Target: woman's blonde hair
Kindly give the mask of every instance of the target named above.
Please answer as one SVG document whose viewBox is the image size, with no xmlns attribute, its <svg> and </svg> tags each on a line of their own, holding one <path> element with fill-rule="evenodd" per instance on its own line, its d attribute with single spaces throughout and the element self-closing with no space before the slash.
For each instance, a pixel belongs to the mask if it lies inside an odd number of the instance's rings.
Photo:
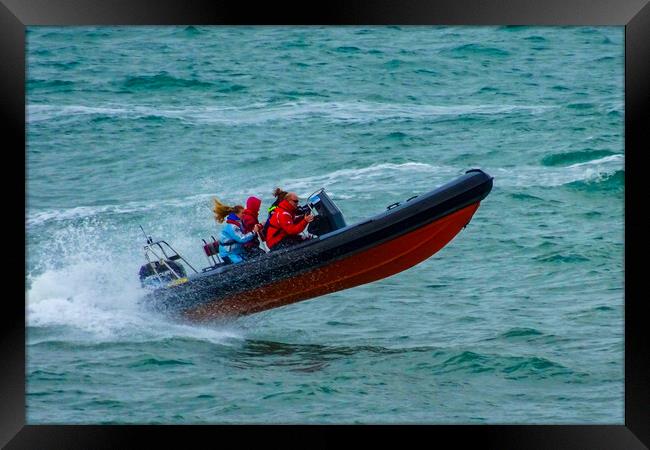
<svg viewBox="0 0 650 450">
<path fill-rule="evenodd" d="M 214 214 L 215 220 L 219 223 L 223 223 L 226 217 L 231 213 L 237 213 L 246 209 L 241 205 L 230 206 L 223 204 L 218 198 L 213 198 L 213 206 L 212 210 Z"/>
<path fill-rule="evenodd" d="M 273 196 L 277 198 L 279 200 L 283 200 L 286 196 L 289 193 L 285 191 L 278 187 L 272 192 Z"/>
</svg>

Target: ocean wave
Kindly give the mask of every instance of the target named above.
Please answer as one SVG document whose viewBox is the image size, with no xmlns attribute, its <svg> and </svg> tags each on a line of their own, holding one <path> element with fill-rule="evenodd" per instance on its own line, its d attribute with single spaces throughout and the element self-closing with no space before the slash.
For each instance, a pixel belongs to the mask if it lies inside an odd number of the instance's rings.
<svg viewBox="0 0 650 450">
<path fill-rule="evenodd" d="M 248 88 L 247 86 L 241 85 L 232 83 L 234 84 L 228 84 L 225 86 L 217 88 L 216 91 L 220 93 L 232 93 L 247 90 Z"/>
<path fill-rule="evenodd" d="M 500 57 L 506 57 L 511 54 L 506 50 L 494 47 L 490 47 L 479 44 L 465 44 L 458 46 L 441 50 L 440 53 L 454 57 L 464 57 L 478 55 Z"/>
<path fill-rule="evenodd" d="M 535 336 L 540 336 L 544 334 L 537 329 L 531 328 L 513 328 L 501 334 L 500 337 L 507 339 Z"/>
<path fill-rule="evenodd" d="M 183 28 L 179 33 L 185 36 L 197 36 L 203 34 L 202 30 L 192 25 L 190 25 Z"/>
<path fill-rule="evenodd" d="M 26 219 L 26 224 L 28 229 L 52 221 L 65 221 L 111 214 L 132 214 L 151 210 L 152 206 L 152 201 L 135 201 L 118 204 L 109 204 L 98 206 L 79 206 L 70 208 L 56 209 L 48 209 L 29 212 Z M 189 196 L 159 200 L 155 200 L 156 207 L 166 210 L 202 203 L 208 204 L 215 194 L 197 194 Z"/>
<path fill-rule="evenodd" d="M 289 97 L 327 97 L 327 95 L 317 91 L 303 90 L 302 91 L 298 90 L 291 90 L 287 91 L 280 91 L 279 94 Z"/>
<path fill-rule="evenodd" d="M 618 170 L 613 173 L 605 174 L 583 180 L 579 180 L 569 183 L 568 186 L 575 189 L 592 192 L 597 191 L 613 191 L 622 192 L 625 185 L 625 170 Z"/>
<path fill-rule="evenodd" d="M 546 378 L 551 377 L 576 375 L 574 371 L 563 365 L 542 357 L 513 357 L 507 359 L 507 366 L 501 369 L 502 372 L 508 374 L 508 378 Z"/>
<path fill-rule="evenodd" d="M 353 46 L 340 46 L 335 49 L 336 52 L 345 53 L 358 53 L 362 50 L 360 48 Z"/>
<path fill-rule="evenodd" d="M 394 355 L 418 353 L 431 354 L 430 362 L 421 364 L 419 368 L 433 374 L 495 372 L 506 378 L 545 378 L 559 376 L 580 376 L 582 375 L 558 362 L 540 356 L 516 356 L 482 353 L 466 350 L 455 351 L 431 346 L 399 347 L 389 347 L 364 345 L 354 346 L 332 346 L 317 344 L 294 344 L 257 340 L 247 340 L 243 348 L 234 349 L 247 358 L 255 358 L 254 362 L 256 366 L 273 366 L 277 364 L 274 360 L 261 360 L 257 357 L 278 354 L 283 356 L 285 365 L 298 365 L 318 361 L 323 362 L 365 353 L 381 355 Z M 247 361 L 239 358 L 240 363 Z"/>
<path fill-rule="evenodd" d="M 516 200 L 523 201 L 529 201 L 544 202 L 545 200 L 537 196 L 519 192 L 515 193 L 510 194 L 510 197 Z"/>
<path fill-rule="evenodd" d="M 500 186 L 507 187 L 530 187 L 534 186 L 547 187 L 557 187 L 577 182 L 597 184 L 607 180 L 618 172 L 623 172 L 624 155 L 620 154 L 616 154 L 605 157 L 567 166 L 522 166 L 514 168 L 483 168 L 495 178 Z"/>
<path fill-rule="evenodd" d="M 591 261 L 588 257 L 578 254 L 574 253 L 569 253 L 565 254 L 554 252 L 556 253 L 552 253 L 538 256 L 533 258 L 536 261 L 544 263 L 583 263 Z"/>
<path fill-rule="evenodd" d="M 578 110 L 582 110 L 593 109 L 596 105 L 592 103 L 586 102 L 578 102 L 576 103 L 571 103 L 567 105 L 567 108 L 572 109 Z"/>
<path fill-rule="evenodd" d="M 418 365 L 416 370 L 426 371 L 428 374 L 439 375 L 454 373 L 465 374 L 492 373 L 507 379 L 545 379 L 555 377 L 562 377 L 568 380 L 583 378 L 585 374 L 570 368 L 559 362 L 541 356 L 517 356 L 489 353 L 483 353 L 467 350 L 453 350 L 430 346 L 400 347 L 388 347 L 363 345 L 355 346 L 333 346 L 314 344 L 288 344 L 275 342 L 247 340 L 244 347 L 238 350 L 242 355 L 238 360 L 245 363 L 251 357 L 251 363 L 258 367 L 272 367 L 278 364 L 275 360 L 262 359 L 258 357 L 276 354 L 283 356 L 283 366 L 298 366 L 317 363 L 323 363 L 337 359 L 368 353 L 379 355 L 394 355 L 424 354 L 428 357 Z"/>
<path fill-rule="evenodd" d="M 278 185 L 290 185 L 304 196 L 321 187 L 329 188 L 340 186 L 341 181 L 345 181 L 352 193 L 366 191 L 370 180 L 388 176 L 401 178 L 406 174 L 457 174 L 459 169 L 450 167 L 439 167 L 428 164 L 416 162 L 408 162 L 400 164 L 391 163 L 375 164 L 366 167 L 343 169 L 320 175 L 278 181 Z M 152 200 L 93 206 L 79 206 L 70 208 L 29 211 L 26 218 L 26 224 L 28 230 L 48 222 L 65 221 L 75 220 L 105 215 L 130 215 L 152 210 Z M 181 208 L 201 204 L 208 206 L 211 200 L 218 193 L 199 193 L 193 195 L 167 199 L 155 200 L 155 208 L 167 211 L 173 208 Z M 250 195 L 257 195 L 261 192 L 271 192 L 275 186 L 270 183 L 233 190 L 229 192 L 229 197 L 246 197 Z M 345 193 L 332 195 L 337 198 L 346 198 Z M 356 181 L 355 185 L 350 186 L 348 181 Z M 357 196 L 349 195 L 349 199 Z"/>
<path fill-rule="evenodd" d="M 605 156 L 601 158 L 584 162 L 572 164 L 569 168 L 581 168 L 585 167 L 606 165 L 610 163 L 618 164 L 623 162 L 624 158 L 624 154 L 612 154 L 614 155 Z"/>
<path fill-rule="evenodd" d="M 475 373 L 488 372 L 497 373 L 509 379 L 536 378 L 541 379 L 558 376 L 570 377 L 576 375 L 575 371 L 559 363 L 542 357 L 528 356 L 513 356 L 482 354 L 471 351 L 463 351 L 448 358 L 437 368 L 433 368 L 435 372 L 440 373 L 460 372 Z"/>
<path fill-rule="evenodd" d="M 62 105 L 58 106 L 50 105 L 35 104 L 27 106 L 27 122 L 31 123 L 52 120 L 56 120 L 63 117 L 78 116 L 127 116 L 138 110 L 137 107 L 130 110 L 124 108 L 114 107 L 104 107 L 77 105 Z"/>
<path fill-rule="evenodd" d="M 302 121 L 317 118 L 323 118 L 337 122 L 368 123 L 380 121 L 431 120 L 439 117 L 492 116 L 515 114 L 538 114 L 556 106 L 548 105 L 515 105 L 493 104 L 459 105 L 421 105 L 369 102 L 322 102 L 302 100 L 277 104 L 261 102 L 239 106 L 197 106 L 177 108 L 160 108 L 156 106 L 134 105 L 105 105 L 99 106 L 77 105 L 53 105 L 31 104 L 27 107 L 28 123 L 49 120 L 56 120 L 62 117 L 94 115 L 101 115 L 127 119 L 157 116 L 165 118 L 176 119 L 191 123 L 214 123 L 228 125 L 251 125 L 275 121 Z M 225 90 L 239 90 L 237 86 L 229 86 Z"/>
<path fill-rule="evenodd" d="M 165 366 L 188 365 L 195 365 L 191 361 L 187 361 L 179 359 L 168 359 L 149 357 L 145 357 L 131 363 L 126 367 L 133 368 L 140 368 L 145 369 L 152 366 Z"/>
<path fill-rule="evenodd" d="M 417 162 L 408 162 L 399 164 L 391 163 L 374 164 L 366 167 L 340 169 L 326 174 L 301 178 L 293 180 L 291 184 L 296 189 L 305 190 L 314 189 L 318 187 L 343 187 L 349 192 L 363 192 L 379 187 L 369 183 L 374 179 L 380 180 L 382 185 L 390 187 L 386 182 L 386 177 L 398 180 L 403 180 L 405 176 L 424 175 L 431 175 L 442 176 L 453 173 L 458 174 L 458 168 L 438 166 Z M 430 177 L 426 176 L 427 181 L 431 182 Z"/>
<path fill-rule="evenodd" d="M 30 91 L 45 90 L 59 92 L 70 92 L 74 91 L 75 87 L 75 83 L 71 81 L 54 79 L 49 80 L 35 79 L 28 79 L 26 88 L 28 92 L 31 93 Z"/>
<path fill-rule="evenodd" d="M 145 91 L 166 89 L 210 88 L 215 84 L 195 79 L 189 79 L 176 77 L 171 75 L 166 72 L 162 72 L 158 74 L 146 76 L 130 76 L 120 83 L 121 87 L 131 90 L 138 90 Z"/>
<path fill-rule="evenodd" d="M 529 36 L 524 38 L 524 40 L 532 42 L 546 42 L 547 40 L 545 37 L 537 35 L 532 35 L 534 36 Z"/>
<path fill-rule="evenodd" d="M 612 156 L 616 154 L 615 152 L 607 150 L 596 150 L 589 149 L 581 151 L 574 151 L 546 156 L 541 160 L 542 165 L 549 166 L 556 166 L 567 165 L 592 161 L 601 160 L 606 157 Z"/>
<path fill-rule="evenodd" d="M 464 166 L 436 165 L 413 161 L 402 163 L 382 163 L 359 167 L 345 168 L 317 175 L 286 179 L 231 190 L 227 193 L 229 198 L 242 198 L 270 191 L 277 185 L 289 185 L 302 196 L 306 196 L 322 186 L 336 199 L 368 198 L 369 192 L 391 192 L 405 189 L 403 180 L 408 178 L 407 191 L 412 192 L 424 192 L 443 184 L 452 178 L 463 174 L 469 168 Z M 495 185 L 513 188 L 570 186 L 577 189 L 611 189 L 624 187 L 623 155 L 615 154 L 598 159 L 568 166 L 523 166 L 514 168 L 492 167 L 482 168 L 495 178 Z M 135 214 L 152 210 L 152 200 L 93 206 L 89 205 L 60 209 L 47 209 L 28 211 L 26 222 L 28 230 L 48 222 L 67 221 L 105 215 Z M 155 208 L 168 211 L 173 208 L 184 208 L 201 204 L 209 205 L 211 198 L 219 193 L 202 192 L 189 196 L 156 200 Z M 528 194 L 517 193 L 519 200 L 540 200 Z M 215 185 L 212 179 L 205 183 L 206 190 Z"/>
</svg>

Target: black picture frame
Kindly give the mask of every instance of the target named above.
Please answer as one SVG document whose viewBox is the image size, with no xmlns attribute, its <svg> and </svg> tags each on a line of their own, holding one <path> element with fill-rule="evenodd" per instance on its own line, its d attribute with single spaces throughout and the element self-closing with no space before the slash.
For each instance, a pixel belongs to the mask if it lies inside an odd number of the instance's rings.
<svg viewBox="0 0 650 450">
<path fill-rule="evenodd" d="M 255 442 L 284 447 L 288 445 L 325 447 L 359 437 L 368 442 L 403 444 L 416 437 L 429 447 L 448 441 L 455 447 L 473 443 L 486 448 L 546 448 L 625 449 L 648 448 L 650 441 L 648 409 L 650 405 L 646 317 L 642 312 L 645 295 L 642 275 L 647 257 L 643 217 L 642 154 L 649 149 L 648 138 L 650 87 L 650 7 L 647 0 L 502 0 L 489 2 L 478 0 L 446 0 L 433 2 L 424 0 L 332 1 L 315 5 L 270 3 L 250 5 L 242 2 L 161 0 L 154 2 L 142 0 L 0 0 L 0 109 L 4 126 L 5 155 L 10 155 L 12 163 L 5 163 L 2 178 L 5 198 L 12 198 L 17 210 L 25 211 L 26 176 L 25 151 L 25 27 L 36 25 L 103 25 L 260 24 L 387 25 L 391 24 L 454 25 L 625 25 L 625 382 L 625 425 L 517 425 L 327 426 L 311 425 L 281 426 L 87 426 L 25 425 L 25 306 L 13 292 L 5 291 L 0 331 L 2 355 L 0 399 L 0 445 L 10 448 L 129 448 L 141 445 L 152 447 L 158 443 L 188 446 L 201 445 L 250 445 Z M 16 256 L 26 255 L 26 241 L 21 214 L 6 214 L 6 234 L 13 243 Z M 4 281 L 12 286 L 25 277 L 25 268 L 13 261 L 14 252 L 5 256 Z"/>
</svg>

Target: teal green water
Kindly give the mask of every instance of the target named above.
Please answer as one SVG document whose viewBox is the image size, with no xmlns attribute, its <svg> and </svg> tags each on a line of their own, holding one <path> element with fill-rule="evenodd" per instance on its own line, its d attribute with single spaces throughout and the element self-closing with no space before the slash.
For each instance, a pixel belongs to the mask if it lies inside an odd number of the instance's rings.
<svg viewBox="0 0 650 450">
<path fill-rule="evenodd" d="M 529 424 L 624 423 L 624 136 L 624 29 L 618 27 L 177 27 L 28 28 L 27 38 L 27 343 L 27 423 L 488 423 Z M 494 176 L 494 187 L 466 229 L 432 258 L 391 278 L 218 325 L 191 326 L 170 322 L 140 309 L 137 270 L 143 262 L 141 224 L 152 236 L 170 241 L 196 266 L 206 266 L 200 240 L 219 233 L 208 207 L 214 194 L 233 204 L 256 194 L 268 205 L 275 185 L 296 191 L 303 197 L 325 186 L 351 224 L 382 211 L 387 205 L 433 189 L 476 166 Z"/>
</svg>

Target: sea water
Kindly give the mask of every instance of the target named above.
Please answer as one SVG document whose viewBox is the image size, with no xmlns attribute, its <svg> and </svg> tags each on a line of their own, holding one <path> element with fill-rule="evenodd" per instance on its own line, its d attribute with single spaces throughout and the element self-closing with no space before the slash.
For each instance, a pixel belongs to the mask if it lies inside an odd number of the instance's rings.
<svg viewBox="0 0 650 450">
<path fill-rule="evenodd" d="M 622 424 L 624 420 L 624 31 L 622 27 L 315 27 L 29 27 L 27 32 L 26 391 L 27 423 L 241 423 Z M 207 267 L 201 240 L 219 232 L 209 207 L 214 196 L 234 205 L 255 194 L 269 207 L 274 187 L 296 191 L 302 199 L 324 186 L 351 225 L 383 211 L 390 204 L 436 188 L 473 168 L 481 168 L 494 177 L 494 187 L 467 228 L 432 258 L 388 279 L 220 324 L 192 325 L 177 323 L 142 310 L 138 275 L 146 234 L 173 244 L 195 267 Z"/>
</svg>

